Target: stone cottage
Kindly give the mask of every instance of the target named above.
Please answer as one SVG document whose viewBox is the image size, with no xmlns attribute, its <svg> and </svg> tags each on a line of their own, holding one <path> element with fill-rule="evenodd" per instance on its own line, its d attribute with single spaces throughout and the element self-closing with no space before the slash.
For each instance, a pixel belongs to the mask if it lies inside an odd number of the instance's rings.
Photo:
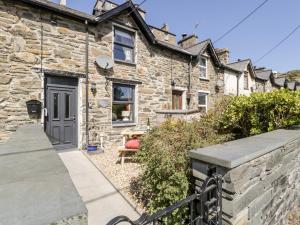
<svg viewBox="0 0 300 225">
<path fill-rule="evenodd" d="M 121 143 L 121 133 L 126 129 L 145 129 L 147 125 L 154 126 L 159 118 L 176 114 L 186 115 L 190 114 L 197 115 L 213 107 L 216 98 L 224 92 L 224 67 L 210 40 L 201 41 L 194 35 L 183 35 L 181 40 L 176 44 L 176 36 L 170 32 L 166 23 L 160 28 L 149 26 L 145 21 L 146 13 L 129 1 L 119 5 L 106 1 L 97 0 L 92 16 L 46 0 L 0 0 L 0 69 L 1 73 L 0 88 L 0 141 L 4 141 L 21 125 L 28 123 L 41 123 L 53 144 L 59 148 L 84 147 L 88 143 L 99 145 L 101 141 L 107 149 L 112 145 Z M 230 70 L 236 71 L 231 65 Z"/>
<path fill-rule="evenodd" d="M 274 74 L 272 70 L 268 70 L 264 68 L 257 68 L 256 70 L 255 68 L 256 78 L 256 92 L 270 92 L 275 88 L 274 83 Z"/>
</svg>

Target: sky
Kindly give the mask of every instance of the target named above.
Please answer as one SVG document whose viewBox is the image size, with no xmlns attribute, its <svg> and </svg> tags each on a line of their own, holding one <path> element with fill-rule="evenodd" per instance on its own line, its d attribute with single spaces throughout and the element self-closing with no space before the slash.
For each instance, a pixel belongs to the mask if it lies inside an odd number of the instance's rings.
<svg viewBox="0 0 300 225">
<path fill-rule="evenodd" d="M 147 0 L 141 7 L 147 12 L 146 22 L 151 25 L 160 27 L 166 22 L 169 26 L 170 32 L 175 33 L 178 40 L 183 33 L 192 34 L 196 34 L 201 41 L 209 38 L 213 41 L 217 39 L 264 1 L 265 0 Z M 230 58 L 232 62 L 238 59 L 243 59 L 250 58 L 255 61 L 266 53 L 300 24 L 300 0 L 270 0 L 245 22 L 226 37 L 214 45 L 217 48 L 230 48 Z M 257 66 L 264 66 L 280 72 L 285 72 L 291 70 L 300 69 L 300 28 L 291 37 L 278 48 L 258 63 Z M 67 0 L 67 6 L 90 14 L 96 0 Z M 116 3 L 122 3 L 126 0 L 115 0 Z M 135 3 L 138 4 L 143 0 L 136 0 Z M 56 3 L 60 0 L 52 0 Z"/>
</svg>

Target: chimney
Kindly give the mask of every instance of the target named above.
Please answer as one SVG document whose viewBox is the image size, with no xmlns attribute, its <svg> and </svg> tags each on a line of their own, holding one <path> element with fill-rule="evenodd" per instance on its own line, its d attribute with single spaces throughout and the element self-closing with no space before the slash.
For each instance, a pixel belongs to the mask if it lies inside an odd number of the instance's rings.
<svg viewBox="0 0 300 225">
<path fill-rule="evenodd" d="M 97 1 L 93 10 L 93 15 L 98 16 L 107 11 L 111 10 L 119 5 L 116 5 L 118 4 L 105 0 L 97 0 Z"/>
<path fill-rule="evenodd" d="M 226 65 L 227 64 L 230 62 L 230 52 L 228 48 L 223 48 L 221 49 L 217 48 L 215 49 L 217 56 L 218 54 L 219 60 L 220 58 L 221 63 Z"/>
<path fill-rule="evenodd" d="M 169 28 L 168 24 L 164 23 L 162 27 L 160 28 L 163 30 L 167 32 L 169 32 Z"/>
<path fill-rule="evenodd" d="M 60 5 L 65 6 L 66 6 L 67 3 L 66 0 L 60 0 Z"/>
<path fill-rule="evenodd" d="M 190 47 L 198 43 L 199 42 L 198 38 L 195 34 L 187 36 L 189 35 L 186 34 L 182 34 L 182 38 L 178 43 L 181 47 L 185 49 Z"/>
</svg>

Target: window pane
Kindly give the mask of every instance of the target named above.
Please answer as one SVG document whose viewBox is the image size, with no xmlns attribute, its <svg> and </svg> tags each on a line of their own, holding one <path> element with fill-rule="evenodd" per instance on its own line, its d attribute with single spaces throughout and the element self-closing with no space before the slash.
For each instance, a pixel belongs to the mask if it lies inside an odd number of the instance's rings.
<svg viewBox="0 0 300 225">
<path fill-rule="evenodd" d="M 113 104 L 112 111 L 112 121 L 115 122 L 134 122 L 134 120 L 133 115 L 134 115 L 133 111 L 134 105 L 132 104 Z"/>
<path fill-rule="evenodd" d="M 202 78 L 206 78 L 206 68 L 200 67 L 200 77 Z"/>
<path fill-rule="evenodd" d="M 133 102 L 134 100 L 134 88 L 133 86 L 129 86 L 114 84 L 113 87 L 113 100 L 116 101 L 129 101 Z"/>
<path fill-rule="evenodd" d="M 133 57 L 134 57 L 133 50 L 133 49 L 125 47 L 115 43 L 114 46 L 114 59 L 115 59 L 128 62 L 134 62 Z"/>
<path fill-rule="evenodd" d="M 115 42 L 122 44 L 127 46 L 134 47 L 134 34 L 130 32 L 128 32 L 124 30 L 122 30 L 116 29 L 115 32 Z"/>
<path fill-rule="evenodd" d="M 206 62 L 207 62 L 206 58 L 201 57 L 200 60 L 200 66 L 205 67 L 206 67 Z"/>
<path fill-rule="evenodd" d="M 208 103 L 206 101 L 207 97 L 207 93 L 205 93 L 199 92 L 198 95 L 198 104 L 201 105 L 205 105 Z"/>
<path fill-rule="evenodd" d="M 70 118 L 70 95 L 69 94 L 65 94 L 65 118 L 68 119 Z"/>
<path fill-rule="evenodd" d="M 53 117 L 54 119 L 58 119 L 59 115 L 58 117 L 59 112 L 58 114 L 59 106 L 59 93 L 54 93 L 53 96 L 53 108 L 54 112 L 53 113 Z"/>
</svg>

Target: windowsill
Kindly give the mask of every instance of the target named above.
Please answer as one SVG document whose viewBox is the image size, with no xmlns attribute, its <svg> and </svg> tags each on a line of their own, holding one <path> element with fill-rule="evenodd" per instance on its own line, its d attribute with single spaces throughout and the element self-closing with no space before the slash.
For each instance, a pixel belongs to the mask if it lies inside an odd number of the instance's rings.
<svg viewBox="0 0 300 225">
<path fill-rule="evenodd" d="M 129 62 L 115 59 L 113 60 L 117 63 L 124 64 L 132 66 L 136 66 L 137 64 L 134 62 Z"/>
<path fill-rule="evenodd" d="M 209 79 L 207 78 L 201 78 L 201 77 L 198 79 L 205 81 L 209 81 Z"/>
<path fill-rule="evenodd" d="M 135 123 L 114 123 L 113 122 L 112 127 L 117 127 L 115 128 L 120 127 L 132 127 L 138 125 Z"/>
</svg>

